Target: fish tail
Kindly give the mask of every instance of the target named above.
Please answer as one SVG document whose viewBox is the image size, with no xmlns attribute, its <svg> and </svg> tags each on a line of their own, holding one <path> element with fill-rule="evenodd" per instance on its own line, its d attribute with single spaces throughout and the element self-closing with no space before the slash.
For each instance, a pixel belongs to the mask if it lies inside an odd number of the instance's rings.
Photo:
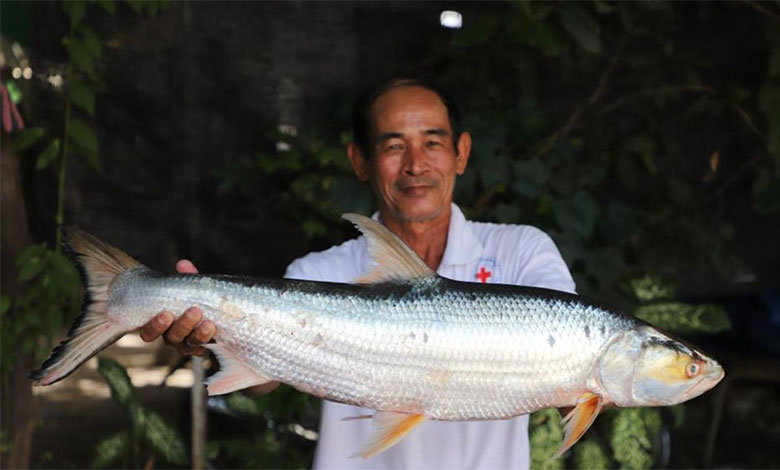
<svg viewBox="0 0 780 470">
<path fill-rule="evenodd" d="M 132 329 L 118 321 L 117 317 L 108 316 L 109 289 L 117 276 L 129 270 L 143 266 L 128 255 L 82 230 L 71 227 L 62 229 L 63 250 L 75 263 L 81 276 L 85 291 L 81 314 L 76 320 L 68 333 L 68 337 L 55 348 L 50 356 L 40 367 L 29 375 L 36 385 L 49 385 L 64 378 L 89 359 Z"/>
</svg>

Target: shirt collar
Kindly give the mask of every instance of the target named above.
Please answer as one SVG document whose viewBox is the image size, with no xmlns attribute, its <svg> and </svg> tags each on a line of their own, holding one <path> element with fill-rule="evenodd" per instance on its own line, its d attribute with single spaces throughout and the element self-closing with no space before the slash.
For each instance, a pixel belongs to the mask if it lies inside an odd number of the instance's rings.
<svg viewBox="0 0 780 470">
<path fill-rule="evenodd" d="M 476 260 L 480 257 L 484 248 L 483 246 L 468 224 L 463 213 L 456 204 L 451 203 L 451 214 L 446 247 L 439 269 L 454 265 L 462 265 L 467 264 Z M 372 216 L 373 220 L 381 221 L 377 210 Z"/>
<path fill-rule="evenodd" d="M 451 215 L 446 248 L 439 269 L 449 266 L 467 264 L 476 260 L 480 257 L 484 248 L 483 246 L 467 222 L 464 215 L 457 205 L 452 202 L 451 209 Z"/>
</svg>

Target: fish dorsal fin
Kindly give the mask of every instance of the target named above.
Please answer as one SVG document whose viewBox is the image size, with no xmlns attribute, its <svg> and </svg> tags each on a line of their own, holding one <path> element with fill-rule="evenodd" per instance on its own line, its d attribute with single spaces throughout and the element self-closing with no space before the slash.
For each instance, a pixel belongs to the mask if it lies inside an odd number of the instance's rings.
<svg viewBox="0 0 780 470">
<path fill-rule="evenodd" d="M 348 213 L 341 216 L 350 221 L 366 236 L 371 257 L 376 266 L 352 282 L 368 284 L 389 281 L 406 280 L 410 279 L 432 277 L 436 276 L 435 272 L 423 262 L 417 254 L 399 238 L 379 222 L 359 214 Z"/>
</svg>

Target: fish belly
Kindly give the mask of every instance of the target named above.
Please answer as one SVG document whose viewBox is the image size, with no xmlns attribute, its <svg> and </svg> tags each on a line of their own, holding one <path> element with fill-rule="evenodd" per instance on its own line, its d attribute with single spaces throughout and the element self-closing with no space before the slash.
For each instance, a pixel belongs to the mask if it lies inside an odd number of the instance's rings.
<svg viewBox="0 0 780 470">
<path fill-rule="evenodd" d="M 360 289 L 344 285 L 331 289 L 313 289 L 301 282 L 246 285 L 203 277 L 190 279 L 181 276 L 164 279 L 135 280 L 149 285 L 128 289 L 123 303 L 131 305 L 140 325 L 162 309 L 178 312 L 197 304 L 218 327 L 217 341 L 228 347 L 246 366 L 269 379 L 284 382 L 302 391 L 330 400 L 378 409 L 415 413 L 441 420 L 502 419 L 548 407 L 572 405 L 585 388 L 598 352 L 617 331 L 608 311 L 575 302 L 501 293 L 478 296 L 456 289 L 421 289 L 397 287 L 389 292 L 379 286 Z"/>
</svg>

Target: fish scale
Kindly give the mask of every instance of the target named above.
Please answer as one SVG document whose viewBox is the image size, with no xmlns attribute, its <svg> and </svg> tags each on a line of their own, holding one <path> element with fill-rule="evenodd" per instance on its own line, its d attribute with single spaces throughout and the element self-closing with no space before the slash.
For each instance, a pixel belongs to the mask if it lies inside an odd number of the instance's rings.
<svg viewBox="0 0 780 470">
<path fill-rule="evenodd" d="M 390 446 L 425 419 L 456 420 L 504 419 L 549 407 L 575 406 L 567 419 L 565 439 L 556 456 L 574 444 L 591 424 L 605 402 L 623 406 L 651 406 L 675 404 L 701 394 L 723 378 L 723 370 L 715 361 L 637 320 L 599 303 L 571 294 L 540 288 L 459 282 L 436 276 L 411 250 L 376 221 L 352 214 L 349 218 L 364 232 L 375 267 L 352 284 L 285 280 L 264 280 L 226 276 L 163 274 L 152 271 L 115 248 L 80 230 L 65 232 L 66 250 L 81 267 L 87 291 L 82 315 L 65 340 L 31 377 L 41 386 L 54 383 L 127 332 L 144 325 L 163 310 L 180 313 L 195 305 L 218 327 L 214 343 L 203 345 L 217 355 L 221 371 L 208 379 L 208 393 L 225 393 L 277 380 L 319 397 L 376 410 L 374 432 L 359 456 L 370 457 Z"/>
</svg>

